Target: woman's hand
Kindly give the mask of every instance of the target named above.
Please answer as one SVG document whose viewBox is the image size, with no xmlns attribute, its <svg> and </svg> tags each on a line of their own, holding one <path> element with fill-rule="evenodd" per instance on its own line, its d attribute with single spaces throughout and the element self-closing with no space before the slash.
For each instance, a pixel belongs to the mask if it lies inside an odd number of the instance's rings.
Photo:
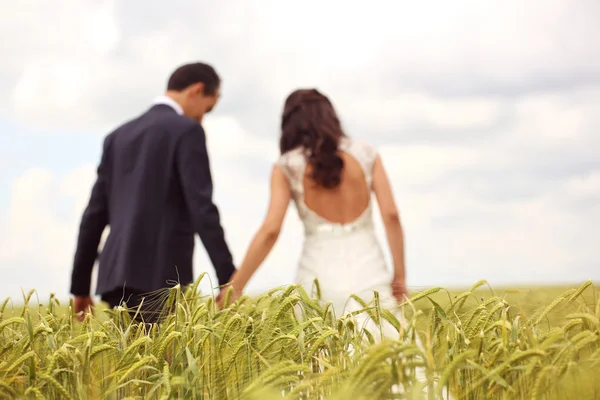
<svg viewBox="0 0 600 400">
<path fill-rule="evenodd" d="M 404 279 L 396 278 L 394 278 L 391 283 L 392 293 L 398 302 L 403 302 L 408 299 L 408 292 L 405 281 Z"/>
</svg>

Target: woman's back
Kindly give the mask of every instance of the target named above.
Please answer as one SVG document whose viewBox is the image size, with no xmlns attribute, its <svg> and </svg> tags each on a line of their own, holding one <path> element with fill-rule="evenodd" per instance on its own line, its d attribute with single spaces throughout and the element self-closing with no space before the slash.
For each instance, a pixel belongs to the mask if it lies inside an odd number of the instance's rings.
<svg viewBox="0 0 600 400">
<path fill-rule="evenodd" d="M 341 314 L 350 294 L 356 294 L 360 296 L 372 296 L 372 290 L 377 290 L 386 295 L 390 290 L 390 275 L 380 246 L 374 233 L 371 209 L 371 192 L 372 170 L 377 154 L 370 145 L 344 137 L 340 141 L 338 150 L 344 162 L 339 185 L 334 188 L 324 188 L 315 184 L 310 176 L 311 168 L 301 148 L 295 149 L 281 156 L 278 164 L 283 170 L 288 180 L 299 216 L 305 226 L 305 239 L 298 267 L 296 281 L 309 289 L 316 278 L 319 282 L 321 292 L 326 300 L 333 301 L 337 312 Z"/>
<path fill-rule="evenodd" d="M 342 137 L 338 146 L 338 153 L 343 161 L 339 184 L 333 188 L 326 188 L 316 183 L 310 176 L 314 168 L 307 160 L 303 148 L 297 148 L 282 155 L 277 163 L 283 170 L 287 177 L 300 218 L 303 222 L 308 233 L 318 226 L 349 226 L 368 218 L 370 222 L 371 187 L 373 166 L 377 155 L 376 151 L 366 143 Z"/>
<path fill-rule="evenodd" d="M 338 152 L 343 161 L 344 166 L 341 172 L 340 181 L 339 185 L 334 188 L 324 188 L 316 184 L 311 177 L 313 166 L 307 165 L 303 180 L 304 194 L 304 199 L 307 208 L 324 219 L 333 223 L 344 224 L 350 223 L 358 219 L 365 211 L 369 205 L 370 199 L 370 188 L 367 183 L 364 170 L 359 161 L 352 155 L 343 151 Z"/>
</svg>

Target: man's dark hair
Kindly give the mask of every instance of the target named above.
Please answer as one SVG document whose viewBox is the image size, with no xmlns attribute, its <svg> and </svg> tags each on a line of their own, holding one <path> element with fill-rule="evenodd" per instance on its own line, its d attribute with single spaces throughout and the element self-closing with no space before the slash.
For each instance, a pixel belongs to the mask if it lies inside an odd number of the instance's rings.
<svg viewBox="0 0 600 400">
<path fill-rule="evenodd" d="M 191 85 L 199 83 L 204 83 L 204 95 L 214 95 L 220 84 L 220 78 L 213 67 L 204 63 L 198 62 L 183 65 L 177 68 L 171 75 L 168 81 L 167 90 L 172 91 L 182 91 Z"/>
</svg>

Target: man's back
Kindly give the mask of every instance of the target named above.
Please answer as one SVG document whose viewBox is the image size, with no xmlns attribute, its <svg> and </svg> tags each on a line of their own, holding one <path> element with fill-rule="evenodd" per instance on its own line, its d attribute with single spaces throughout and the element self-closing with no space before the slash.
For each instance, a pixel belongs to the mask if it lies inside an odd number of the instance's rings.
<svg viewBox="0 0 600 400">
<path fill-rule="evenodd" d="M 107 137 L 109 187 L 108 194 L 110 211 L 109 222 L 112 232 L 121 232 L 134 224 L 144 224 L 144 220 L 158 226 L 163 216 L 155 212 L 186 212 L 181 189 L 177 184 L 175 165 L 176 147 L 182 132 L 191 128 L 193 121 L 179 116 L 165 105 L 157 105 L 141 116 L 125 124 Z M 179 201 L 178 208 L 174 208 L 173 201 Z M 191 234 L 194 230 L 190 227 L 187 232 Z M 190 226 L 189 219 L 184 221 Z"/>
<path fill-rule="evenodd" d="M 155 290 L 166 285 L 168 281 L 181 281 L 184 285 L 192 280 L 191 254 L 194 246 L 193 236 L 194 232 L 176 170 L 176 158 L 177 145 L 182 133 L 193 128 L 194 121 L 178 115 L 167 106 L 158 105 L 136 119 L 128 123 L 110 135 L 108 146 L 108 178 L 109 223 L 111 231 L 102 255 L 98 283 L 98 293 L 108 291 L 126 283 L 133 288 L 143 291 Z"/>
<path fill-rule="evenodd" d="M 98 181 L 94 187 L 88 208 L 83 216 L 72 282 L 72 293 L 89 291 L 89 283 L 86 279 L 91 257 L 96 258 L 96 238 L 103 223 L 110 226 L 110 233 L 102 250 L 96 292 L 102 294 L 126 287 L 137 292 L 148 292 L 167 287 L 170 282 L 190 283 L 193 279 L 192 259 L 194 246 L 194 233 L 198 232 L 217 270 L 219 281 L 227 281 L 234 269 L 219 220 L 218 210 L 212 202 L 212 183 L 203 129 L 195 120 L 179 115 L 170 105 L 158 104 L 137 118 L 124 124 L 106 137 L 101 165 L 98 170 Z"/>
</svg>

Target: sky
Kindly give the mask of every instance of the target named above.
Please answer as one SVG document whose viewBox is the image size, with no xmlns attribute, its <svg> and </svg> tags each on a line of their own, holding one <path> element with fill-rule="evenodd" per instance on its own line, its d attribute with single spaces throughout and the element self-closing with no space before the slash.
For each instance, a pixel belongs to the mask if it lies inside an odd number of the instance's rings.
<svg viewBox="0 0 600 400">
<path fill-rule="evenodd" d="M 126 120 L 146 111 L 154 97 L 163 93 L 169 74 L 180 64 L 199 60 L 214 65 L 223 80 L 221 102 L 204 121 L 215 187 L 215 199 L 236 264 L 240 262 L 267 209 L 269 175 L 278 155 L 278 131 L 284 98 L 298 87 L 316 87 L 332 99 L 348 135 L 375 145 L 390 176 L 405 231 L 407 282 L 412 291 L 434 286 L 467 287 L 484 278 L 493 286 L 600 281 L 598 238 L 600 234 L 600 50 L 600 3 L 595 0 L 467 0 L 354 2 L 334 0 L 295 3 L 271 0 L 213 2 L 206 0 L 53 0 L 23 0 L 0 5 L 0 36 L 12 39 L 0 41 L 0 269 L 0 298 L 21 299 L 21 291 L 35 289 L 42 300 L 52 293 L 66 300 L 78 225 L 90 194 L 104 136 Z M 248 292 L 261 292 L 293 281 L 304 232 L 291 204 L 279 241 L 248 286 Z M 198 239 L 195 254 L 195 276 L 207 271 L 216 286 L 214 271 Z M 389 253 L 378 212 L 374 212 L 377 233 L 389 259 Z M 205 279 L 202 288 L 209 291 L 211 284 Z"/>
</svg>

